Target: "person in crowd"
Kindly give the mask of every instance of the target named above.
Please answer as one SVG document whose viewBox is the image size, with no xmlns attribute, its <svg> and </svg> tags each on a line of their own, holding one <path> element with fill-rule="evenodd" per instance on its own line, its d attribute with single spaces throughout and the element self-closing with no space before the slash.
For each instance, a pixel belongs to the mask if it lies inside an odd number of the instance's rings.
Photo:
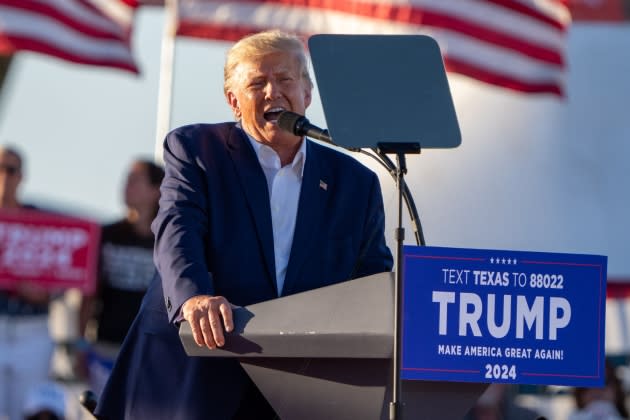
<svg viewBox="0 0 630 420">
<path fill-rule="evenodd" d="M 96 297 L 84 297 L 81 320 L 83 332 L 90 327 L 86 334 L 91 337 L 86 360 L 90 388 L 97 395 L 101 392 L 112 368 L 113 362 L 137 312 L 145 292 L 155 272 L 153 261 L 153 252 L 154 236 L 151 230 L 151 224 L 157 213 L 160 193 L 159 188 L 165 173 L 162 167 L 150 160 L 138 159 L 132 163 L 127 174 L 124 192 L 124 201 L 126 208 L 126 214 L 124 218 L 102 228 L 98 284 Z"/>
<path fill-rule="evenodd" d="M 9 286 L 4 282 L 0 282 L 0 419 L 4 416 L 11 420 L 18 420 L 22 418 L 22 408 L 25 396 L 30 388 L 39 382 L 47 380 L 49 373 L 49 365 L 53 347 L 48 328 L 48 307 L 51 293 L 31 281 L 23 280 Z M 0 221 L 2 214 L 11 214 L 17 212 L 32 211 L 35 207 L 21 203 L 18 194 L 25 170 L 24 158 L 17 148 L 10 146 L 0 146 Z"/>
<path fill-rule="evenodd" d="M 625 393 L 621 381 L 617 375 L 614 366 L 607 361 L 605 373 L 606 377 L 604 386 L 600 388 L 594 388 L 578 387 L 574 389 L 574 396 L 577 410 L 569 415 L 569 420 L 618 420 L 630 418 L 625 401 Z"/>
<path fill-rule="evenodd" d="M 492 383 L 487 388 L 467 414 L 464 420 L 539 420 L 543 419 L 538 413 L 530 409 L 517 404 L 515 400 L 516 391 L 513 385 L 498 383 Z"/>
<path fill-rule="evenodd" d="M 183 321 L 190 323 L 196 344 L 211 349 L 224 346 L 233 328 L 232 309 L 352 279 L 392 269 L 392 256 L 385 243 L 383 201 L 378 177 L 352 157 L 280 129 L 276 119 L 283 110 L 303 114 L 311 102 L 312 83 L 308 73 L 303 41 L 294 36 L 274 30 L 245 37 L 229 50 L 224 69 L 224 94 L 237 122 L 198 124 L 178 128 L 167 135 L 164 145 L 165 177 L 161 187 L 160 209 L 152 227 L 156 237 L 154 259 L 158 272 L 124 343 L 95 412 L 100 419 L 187 419 L 273 419 L 277 415 L 235 359 L 187 357 L 178 335 L 178 324 Z"/>
</svg>

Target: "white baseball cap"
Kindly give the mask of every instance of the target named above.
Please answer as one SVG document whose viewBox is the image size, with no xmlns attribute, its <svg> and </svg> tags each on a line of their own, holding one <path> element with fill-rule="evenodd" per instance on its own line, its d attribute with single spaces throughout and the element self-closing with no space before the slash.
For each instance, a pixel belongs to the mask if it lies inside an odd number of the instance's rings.
<svg viewBox="0 0 630 420">
<path fill-rule="evenodd" d="M 63 389 L 58 385 L 52 382 L 44 382 L 46 383 L 41 383 L 29 390 L 26 396 L 23 411 L 23 416 L 31 416 L 43 411 L 50 411 L 60 418 L 64 418 L 66 410 L 65 393 Z"/>
</svg>

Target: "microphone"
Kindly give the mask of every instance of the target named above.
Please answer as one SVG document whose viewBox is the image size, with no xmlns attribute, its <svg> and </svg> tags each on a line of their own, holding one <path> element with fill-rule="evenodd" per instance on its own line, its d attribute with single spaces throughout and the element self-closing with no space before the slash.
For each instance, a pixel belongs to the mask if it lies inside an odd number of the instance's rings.
<svg viewBox="0 0 630 420">
<path fill-rule="evenodd" d="M 334 144 L 329 134 L 328 130 L 320 128 L 314 125 L 312 125 L 306 117 L 290 111 L 283 111 L 278 115 L 277 123 L 280 128 L 293 134 L 299 136 L 306 136 L 332 144 Z"/>
<path fill-rule="evenodd" d="M 79 401 L 83 407 L 85 407 L 93 415 L 97 405 L 97 398 L 95 394 L 90 390 L 84 390 L 79 396 Z"/>
</svg>

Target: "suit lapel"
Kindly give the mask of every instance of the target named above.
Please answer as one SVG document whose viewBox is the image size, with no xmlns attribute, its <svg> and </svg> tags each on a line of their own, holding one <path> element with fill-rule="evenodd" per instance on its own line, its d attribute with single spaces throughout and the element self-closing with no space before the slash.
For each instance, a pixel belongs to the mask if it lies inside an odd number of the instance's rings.
<svg viewBox="0 0 630 420">
<path fill-rule="evenodd" d="M 291 252 L 284 285 L 282 295 L 291 294 L 295 288 L 300 270 L 307 257 L 312 254 L 311 248 L 317 241 L 317 233 L 320 229 L 324 210 L 329 192 L 329 180 L 322 162 L 319 158 L 317 148 L 309 141 L 307 145 L 307 151 L 300 195 L 295 229 L 292 244 Z"/>
<path fill-rule="evenodd" d="M 266 263 L 267 275 L 277 293 L 277 287 L 275 271 L 274 248 L 268 187 L 264 173 L 257 159 L 256 154 L 243 131 L 235 128 L 231 130 L 227 140 L 228 150 L 231 157 L 242 188 L 248 204 L 248 209 L 255 225 L 259 242 Z"/>
</svg>

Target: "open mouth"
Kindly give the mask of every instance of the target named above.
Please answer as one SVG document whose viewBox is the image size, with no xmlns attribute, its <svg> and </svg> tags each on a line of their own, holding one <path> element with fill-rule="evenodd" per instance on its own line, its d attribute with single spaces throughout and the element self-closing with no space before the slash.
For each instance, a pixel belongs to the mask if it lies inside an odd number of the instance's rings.
<svg viewBox="0 0 630 420">
<path fill-rule="evenodd" d="M 265 112 L 264 113 L 263 115 L 265 119 L 266 120 L 270 122 L 277 122 L 278 117 L 280 113 L 284 111 L 284 108 L 276 107 L 277 108 L 272 108 Z"/>
</svg>

